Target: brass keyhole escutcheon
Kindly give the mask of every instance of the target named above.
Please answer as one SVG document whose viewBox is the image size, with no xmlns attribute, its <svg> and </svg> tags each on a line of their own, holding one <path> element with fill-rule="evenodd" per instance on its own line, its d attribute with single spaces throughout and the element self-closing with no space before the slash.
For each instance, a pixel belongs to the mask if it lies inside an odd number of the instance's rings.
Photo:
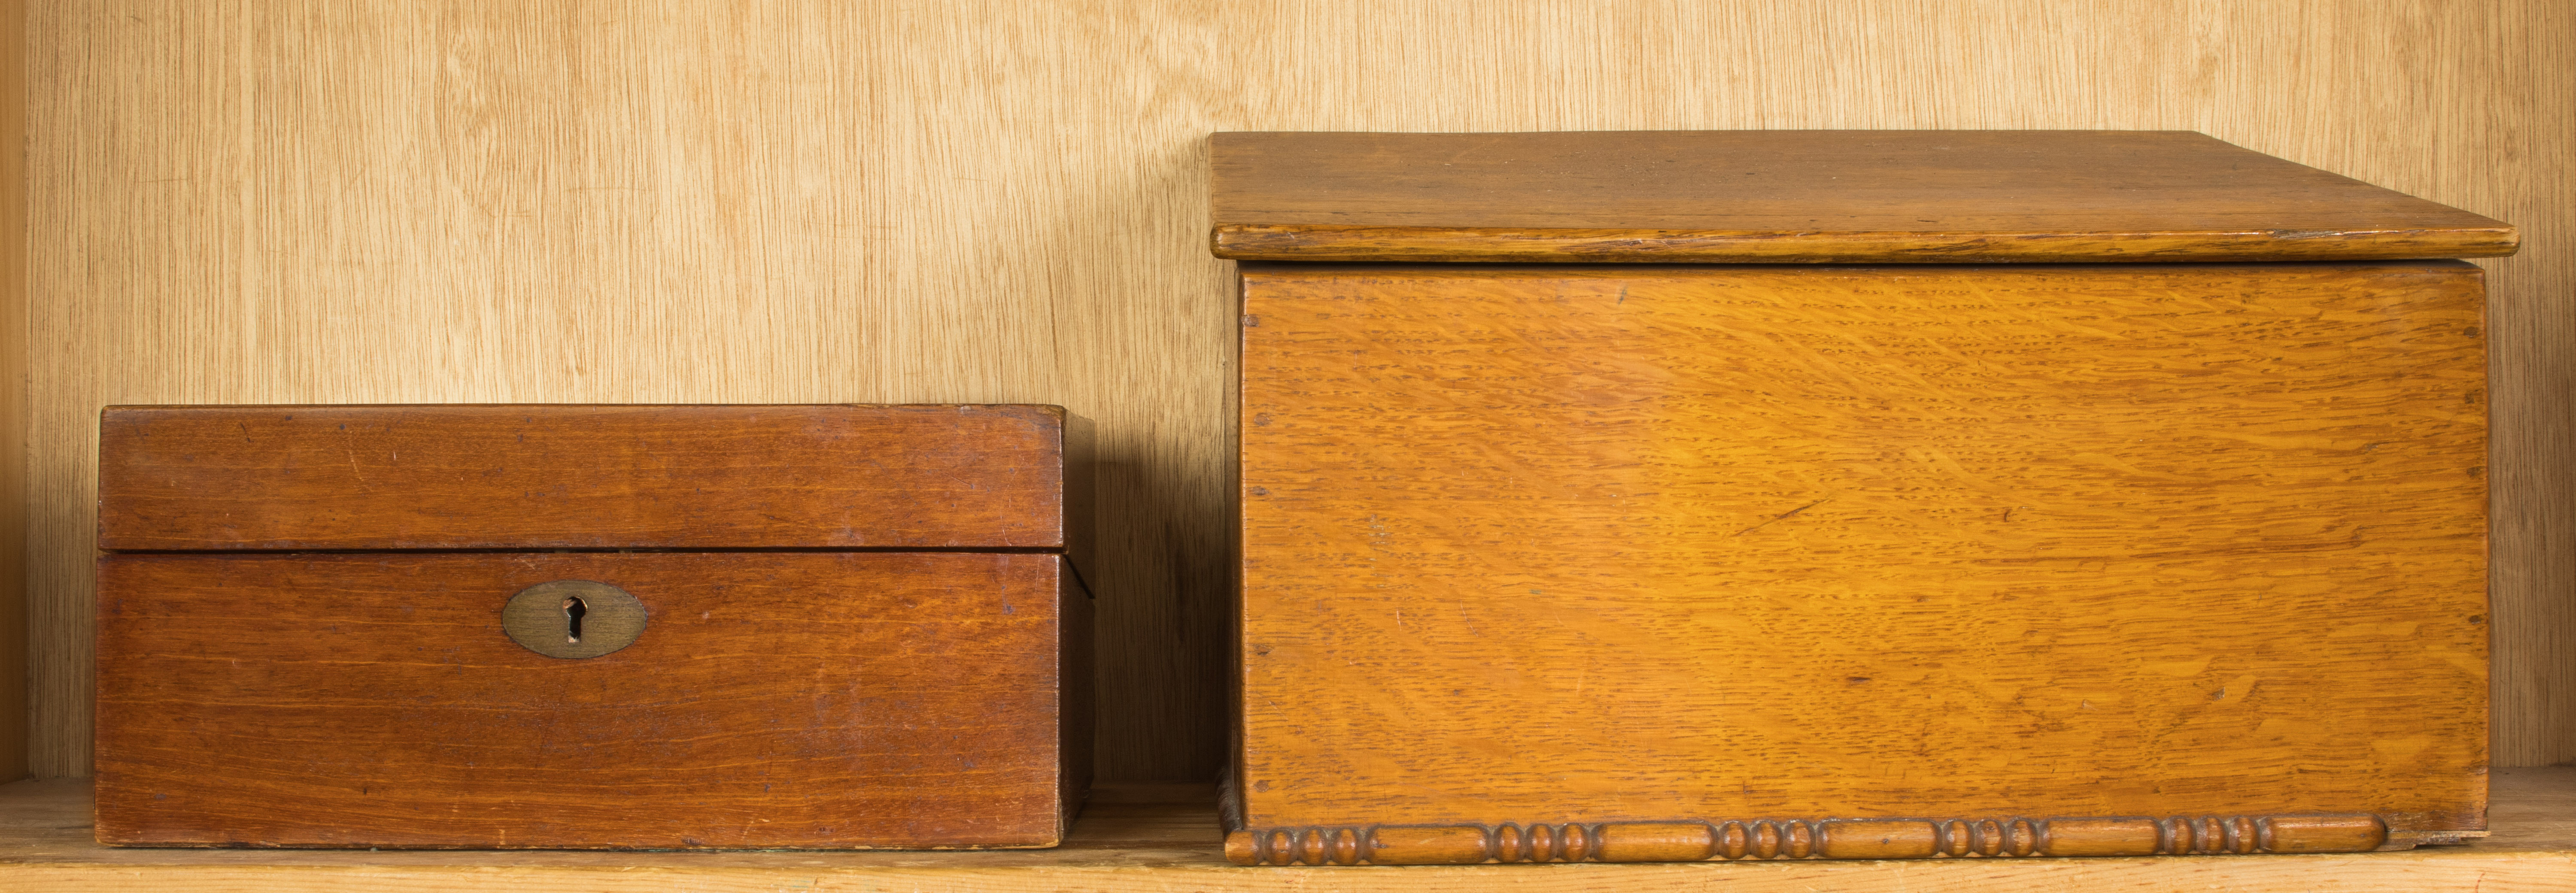
<svg viewBox="0 0 2576 893">
<path fill-rule="evenodd" d="M 531 586 L 513 595 L 504 608 L 502 618 L 503 631 L 516 643 L 537 653 L 556 658 L 579 659 L 602 656 L 629 646 L 639 637 L 647 622 L 647 611 L 638 599 L 615 586 L 587 580 L 558 580 Z"/>
</svg>

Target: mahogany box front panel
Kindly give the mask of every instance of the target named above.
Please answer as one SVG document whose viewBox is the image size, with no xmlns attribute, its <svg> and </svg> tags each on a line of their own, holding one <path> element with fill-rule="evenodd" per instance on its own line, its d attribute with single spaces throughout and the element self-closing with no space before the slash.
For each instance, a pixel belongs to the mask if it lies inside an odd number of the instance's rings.
<svg viewBox="0 0 2576 893">
<path fill-rule="evenodd" d="M 816 553 L 108 555 L 99 568 L 97 832 L 102 842 L 153 845 L 665 848 L 1040 847 L 1056 844 L 1087 780 L 1089 726 L 1079 694 L 1088 602 L 1060 554 Z M 567 578 L 613 584 L 643 602 L 649 621 L 634 644 L 598 658 L 559 660 L 520 647 L 502 631 L 500 606 L 523 587 Z"/>
<path fill-rule="evenodd" d="M 1835 267 L 1244 265 L 1241 418 L 1242 651 L 1240 821 L 1284 859 L 1331 860 L 1353 827 L 1484 826 L 1450 861 L 1513 860 L 1514 822 L 1579 836 L 1585 822 L 2374 814 L 2393 840 L 2484 828 L 2487 671 L 2483 288 L 2474 266 L 2434 261 L 2324 264 Z M 2188 825 L 2166 822 L 2133 852 L 2195 852 Z"/>
</svg>

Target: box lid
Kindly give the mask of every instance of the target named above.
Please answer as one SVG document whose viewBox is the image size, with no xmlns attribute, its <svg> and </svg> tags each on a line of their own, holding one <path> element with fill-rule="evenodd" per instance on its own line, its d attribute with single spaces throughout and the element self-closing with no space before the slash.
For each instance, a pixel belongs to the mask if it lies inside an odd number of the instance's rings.
<svg viewBox="0 0 2576 893">
<path fill-rule="evenodd" d="M 2519 235 L 2502 222 L 2186 132 L 2058 131 L 1641 131 L 1454 134 L 1358 133 L 1221 133 L 1213 136 L 1212 250 L 1231 259 L 1325 261 L 1819 263 L 2351 260 L 2499 256 L 2515 252 Z"/>
<path fill-rule="evenodd" d="M 1059 407 L 1027 405 L 441 405 L 425 406 L 110 407 L 102 413 L 98 542 L 106 550 L 758 549 L 995 549 L 1076 552 L 1081 493 L 1068 493 L 1068 417 Z"/>
</svg>

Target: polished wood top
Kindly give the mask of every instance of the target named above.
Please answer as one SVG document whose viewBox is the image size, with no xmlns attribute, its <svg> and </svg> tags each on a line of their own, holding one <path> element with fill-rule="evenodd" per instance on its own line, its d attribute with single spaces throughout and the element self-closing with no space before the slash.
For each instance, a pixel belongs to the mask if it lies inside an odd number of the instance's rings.
<svg viewBox="0 0 2576 893">
<path fill-rule="evenodd" d="M 2519 235 L 2505 223 L 2187 132 L 2059 131 L 1641 131 L 1448 134 L 1374 133 L 1220 133 L 1213 136 L 1212 241 L 1217 256 L 1236 259 L 1344 261 L 1722 262 L 2042 262 L 2379 259 L 2498 256 L 2515 252 Z"/>
<path fill-rule="evenodd" d="M 818 548 L 843 549 L 1063 549 L 1081 553 L 1081 428 L 1056 407 L 1027 405 L 561 405 L 107 407 L 101 415 L 98 545 L 109 551 Z"/>
</svg>

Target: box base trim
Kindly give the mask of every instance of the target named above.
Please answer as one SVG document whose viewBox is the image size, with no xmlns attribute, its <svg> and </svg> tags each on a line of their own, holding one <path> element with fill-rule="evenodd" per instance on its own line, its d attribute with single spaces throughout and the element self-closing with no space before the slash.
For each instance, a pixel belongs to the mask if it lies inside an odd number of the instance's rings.
<svg viewBox="0 0 2576 893">
<path fill-rule="evenodd" d="M 2189 855 L 2357 852 L 2411 844 L 2421 835 L 2392 836 L 2386 822 L 2374 814 L 2286 814 L 2152 818 L 2032 818 L 1705 820 L 1652 822 L 1315 826 L 1236 830 L 1226 837 L 1227 860 L 1240 865 L 1412 865 L 1532 862 L 1662 862 L 1761 859 L 1876 859 Z"/>
</svg>

